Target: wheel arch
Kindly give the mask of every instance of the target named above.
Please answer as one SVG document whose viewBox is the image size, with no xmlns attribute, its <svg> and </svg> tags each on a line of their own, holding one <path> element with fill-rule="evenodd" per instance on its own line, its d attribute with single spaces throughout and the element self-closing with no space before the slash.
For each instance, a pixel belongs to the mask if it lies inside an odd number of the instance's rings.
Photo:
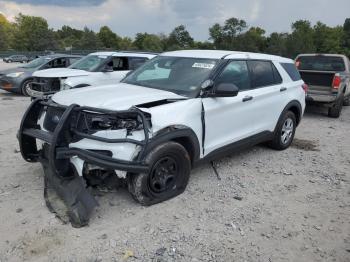
<svg viewBox="0 0 350 262">
<path fill-rule="evenodd" d="M 196 134 L 190 127 L 182 125 L 172 125 L 159 130 L 151 140 L 146 150 L 146 154 L 159 144 L 170 141 L 176 142 L 182 145 L 190 155 L 191 161 L 192 164 L 200 158 L 200 144 L 198 138 Z"/>
<path fill-rule="evenodd" d="M 280 116 L 276 124 L 275 129 L 276 131 L 277 126 L 284 114 L 288 111 L 290 111 L 294 113 L 296 118 L 297 125 L 299 125 L 300 122 L 302 117 L 302 107 L 299 101 L 295 100 L 294 100 L 290 102 L 285 106 L 285 107 L 280 115 Z"/>
</svg>

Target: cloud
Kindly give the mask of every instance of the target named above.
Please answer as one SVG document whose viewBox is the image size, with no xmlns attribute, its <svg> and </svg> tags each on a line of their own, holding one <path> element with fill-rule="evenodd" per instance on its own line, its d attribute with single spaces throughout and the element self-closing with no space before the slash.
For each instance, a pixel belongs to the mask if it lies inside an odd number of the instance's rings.
<svg viewBox="0 0 350 262">
<path fill-rule="evenodd" d="M 66 7 L 75 6 L 95 6 L 100 5 L 106 1 L 107 0 L 4 0 L 2 1 L 8 2 L 12 2 L 20 4 L 28 4 L 36 6 L 42 5 L 57 6 L 68 6 Z"/>
<path fill-rule="evenodd" d="M 181 24 L 185 25 L 196 40 L 208 40 L 208 28 L 215 23 L 223 23 L 226 19 L 234 17 L 246 20 L 248 25 L 262 27 L 269 33 L 276 31 L 281 32 L 290 31 L 290 24 L 299 19 L 306 19 L 314 23 L 321 21 L 331 26 L 339 25 L 344 23 L 345 18 L 349 17 L 350 0 L 337 0 L 337 10 L 336 15 L 326 15 L 325 10 L 334 10 L 334 0 L 295 0 L 291 1 L 271 0 L 218 0 L 214 1 L 194 0 L 60 0 L 0 0 L 0 11 L 12 20 L 19 12 L 30 15 L 41 16 L 47 19 L 50 26 L 54 28 L 59 28 L 65 24 L 78 28 L 88 27 L 96 31 L 103 25 L 107 25 L 120 35 L 133 37 L 138 32 L 161 33 L 169 33 L 172 29 Z"/>
</svg>

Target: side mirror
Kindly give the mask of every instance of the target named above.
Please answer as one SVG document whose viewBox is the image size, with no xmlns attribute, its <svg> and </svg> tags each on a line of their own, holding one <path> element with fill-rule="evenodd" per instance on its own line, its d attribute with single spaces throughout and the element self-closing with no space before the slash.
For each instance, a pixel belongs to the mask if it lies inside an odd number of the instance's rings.
<svg viewBox="0 0 350 262">
<path fill-rule="evenodd" d="M 111 66 L 106 65 L 103 69 L 102 72 L 106 73 L 109 72 L 113 72 L 113 67 Z"/>
<path fill-rule="evenodd" d="M 212 96 L 217 97 L 232 97 L 237 96 L 238 92 L 239 92 L 239 88 L 234 84 L 230 83 L 220 83 L 216 88 Z"/>
</svg>

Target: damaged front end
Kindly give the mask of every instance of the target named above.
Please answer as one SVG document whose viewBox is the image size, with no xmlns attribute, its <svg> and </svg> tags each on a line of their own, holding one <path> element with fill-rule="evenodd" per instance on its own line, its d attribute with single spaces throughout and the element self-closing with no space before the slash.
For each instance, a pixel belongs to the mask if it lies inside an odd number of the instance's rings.
<svg viewBox="0 0 350 262">
<path fill-rule="evenodd" d="M 63 220 L 68 220 L 76 227 L 81 227 L 88 223 L 91 213 L 98 204 L 88 187 L 94 184 L 93 179 L 88 179 L 89 175 L 99 170 L 105 174 L 111 173 L 123 177 L 123 174 L 148 172 L 148 167 L 143 161 L 147 145 L 148 145 L 151 122 L 145 113 L 136 108 L 122 111 L 113 111 L 76 105 L 64 106 L 57 104 L 50 100 L 37 99 L 33 101 L 23 117 L 18 135 L 21 153 L 24 159 L 29 162 L 40 162 L 43 166 L 45 177 L 45 189 L 44 194 L 47 206 L 51 211 L 56 213 Z M 125 156 L 124 151 L 130 152 Z M 62 203 L 56 202 L 57 198 Z"/>
<path fill-rule="evenodd" d="M 30 87 L 27 91 L 28 95 L 32 97 L 33 98 L 43 98 L 52 95 L 57 92 L 60 91 L 61 86 L 61 82 L 65 80 L 64 79 L 58 78 L 47 78 L 35 77 L 31 83 L 30 82 Z"/>
</svg>

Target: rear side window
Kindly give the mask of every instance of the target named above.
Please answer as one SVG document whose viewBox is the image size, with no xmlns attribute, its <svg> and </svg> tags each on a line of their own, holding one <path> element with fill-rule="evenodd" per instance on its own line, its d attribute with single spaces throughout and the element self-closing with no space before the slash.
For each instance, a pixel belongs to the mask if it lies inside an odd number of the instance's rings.
<svg viewBox="0 0 350 262">
<path fill-rule="evenodd" d="M 293 63 L 281 63 L 281 65 L 288 74 L 293 81 L 297 81 L 301 80 L 301 77 L 299 72 L 296 67 Z"/>
<path fill-rule="evenodd" d="M 324 71 L 334 71 L 341 72 L 345 71 L 345 65 L 344 61 L 342 57 L 329 56 L 325 56 L 319 55 L 317 56 L 302 56 L 298 57 L 296 63 L 299 70 L 303 70 Z"/>
<path fill-rule="evenodd" d="M 267 61 L 248 61 L 248 64 L 250 69 L 253 88 L 256 88 L 268 86 L 280 84 L 282 81 L 282 79 L 278 71 L 272 63 L 273 62 Z"/>
</svg>

